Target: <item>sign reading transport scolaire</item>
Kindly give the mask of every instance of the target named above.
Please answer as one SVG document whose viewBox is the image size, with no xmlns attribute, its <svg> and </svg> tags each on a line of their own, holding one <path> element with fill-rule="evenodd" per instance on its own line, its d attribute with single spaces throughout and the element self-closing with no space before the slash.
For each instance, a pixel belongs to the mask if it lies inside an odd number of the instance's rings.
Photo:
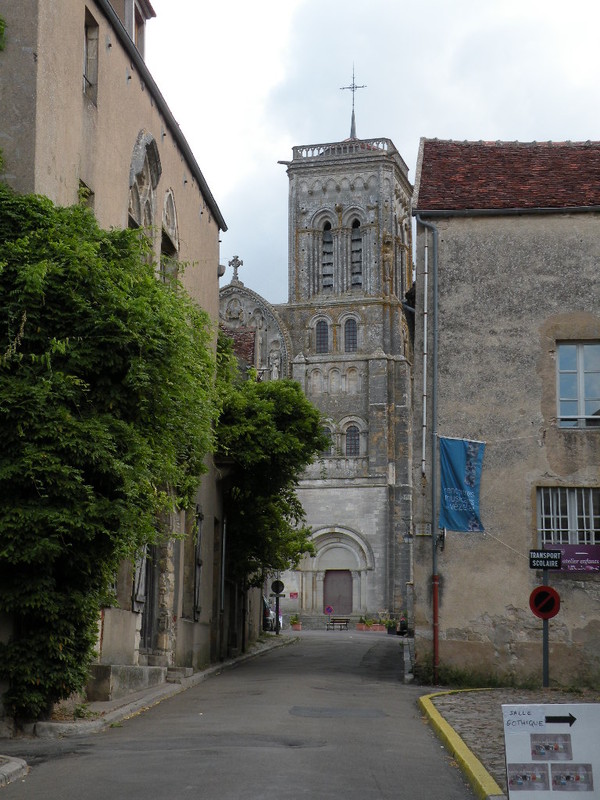
<svg viewBox="0 0 600 800">
<path fill-rule="evenodd" d="M 509 800 L 513 800 L 525 793 L 528 800 L 538 800 L 565 797 L 564 793 L 584 793 L 586 800 L 600 800 L 600 750 L 598 746 L 598 731 L 600 727 L 600 704 L 528 704 L 528 705 L 502 705 L 505 741 L 508 795 Z"/>
<path fill-rule="evenodd" d="M 562 554 L 560 550 L 529 550 L 530 569 L 551 569 L 560 570 L 561 566 Z"/>
</svg>

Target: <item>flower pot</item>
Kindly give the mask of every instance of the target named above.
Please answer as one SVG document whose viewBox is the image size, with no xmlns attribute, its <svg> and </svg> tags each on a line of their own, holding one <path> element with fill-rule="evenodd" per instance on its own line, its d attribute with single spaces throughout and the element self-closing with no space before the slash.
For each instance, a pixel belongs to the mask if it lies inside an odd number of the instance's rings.
<svg viewBox="0 0 600 800">
<path fill-rule="evenodd" d="M 302 629 L 302 623 L 300 622 L 298 623 L 292 623 L 291 626 L 292 630 L 299 631 L 303 630 Z"/>
</svg>

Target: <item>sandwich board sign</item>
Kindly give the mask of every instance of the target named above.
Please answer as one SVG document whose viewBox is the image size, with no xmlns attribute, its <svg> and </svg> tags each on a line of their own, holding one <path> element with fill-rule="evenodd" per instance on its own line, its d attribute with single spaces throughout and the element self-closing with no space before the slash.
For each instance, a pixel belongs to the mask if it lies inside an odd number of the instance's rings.
<svg viewBox="0 0 600 800">
<path fill-rule="evenodd" d="M 506 760 L 508 796 L 509 800 L 526 797 L 530 800 L 556 800 L 572 793 L 582 794 L 587 800 L 600 800 L 600 747 L 598 743 L 598 732 L 600 728 L 600 704 L 567 704 L 532 704 L 502 705 Z"/>
</svg>

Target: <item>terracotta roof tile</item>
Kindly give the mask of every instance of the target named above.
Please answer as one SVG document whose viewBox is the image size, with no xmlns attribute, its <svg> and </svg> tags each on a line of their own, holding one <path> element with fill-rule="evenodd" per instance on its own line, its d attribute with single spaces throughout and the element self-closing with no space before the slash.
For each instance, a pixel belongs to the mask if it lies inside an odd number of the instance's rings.
<svg viewBox="0 0 600 800">
<path fill-rule="evenodd" d="M 414 204 L 415 211 L 557 208 L 600 206 L 600 142 L 461 142 L 422 138 L 418 162 Z"/>
<path fill-rule="evenodd" d="M 224 333 L 233 340 L 233 350 L 238 360 L 246 366 L 251 366 L 254 362 L 254 353 L 256 333 L 254 329 L 244 328 L 239 328 L 235 329 L 227 327 L 221 326 Z"/>
</svg>

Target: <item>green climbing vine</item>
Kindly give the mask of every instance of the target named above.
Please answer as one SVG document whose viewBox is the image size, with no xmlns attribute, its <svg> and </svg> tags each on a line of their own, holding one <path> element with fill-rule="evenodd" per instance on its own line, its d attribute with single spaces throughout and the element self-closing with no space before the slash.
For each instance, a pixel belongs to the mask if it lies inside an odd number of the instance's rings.
<svg viewBox="0 0 600 800">
<path fill-rule="evenodd" d="M 0 678 L 9 684 L 2 701 L 9 712 L 22 720 L 46 715 L 52 704 L 84 686 L 95 643 L 99 608 L 112 583 L 118 564 L 156 536 L 155 519 L 164 510 L 186 507 L 193 501 L 212 439 L 215 410 L 212 334 L 207 316 L 185 294 L 181 286 L 166 286 L 156 279 L 143 239 L 131 230 L 100 230 L 92 214 L 81 205 L 61 209 L 40 196 L 19 196 L 0 183 L 0 488 L 0 610 L 12 623 L 12 636 L 0 645 Z"/>
</svg>

